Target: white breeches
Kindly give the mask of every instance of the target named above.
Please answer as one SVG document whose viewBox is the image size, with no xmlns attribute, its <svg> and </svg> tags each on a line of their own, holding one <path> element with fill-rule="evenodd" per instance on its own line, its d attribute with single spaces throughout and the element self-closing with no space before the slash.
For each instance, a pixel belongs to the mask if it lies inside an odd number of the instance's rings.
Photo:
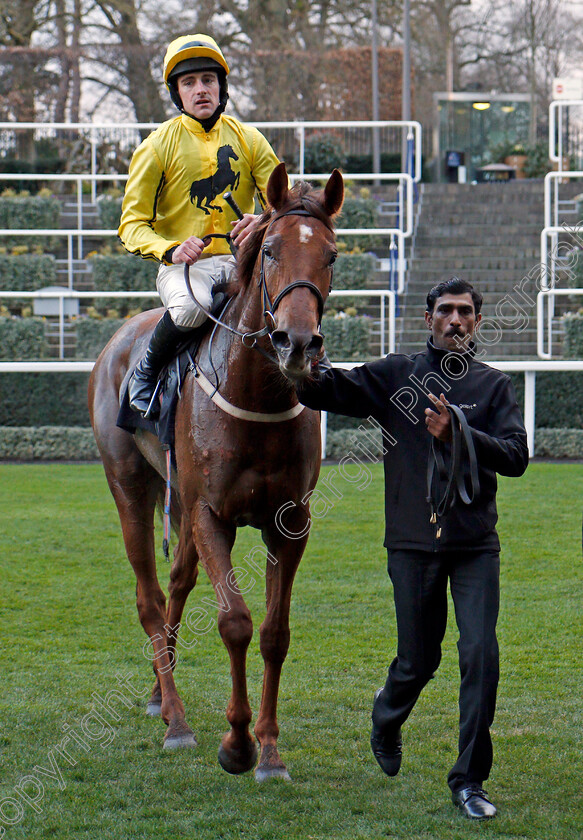
<svg viewBox="0 0 583 840">
<path fill-rule="evenodd" d="M 190 297 L 184 278 L 184 264 L 161 265 L 157 277 L 156 286 L 161 299 L 176 326 L 190 329 L 200 326 L 205 320 L 206 316 Z M 210 309 L 212 302 L 212 288 L 216 283 L 229 281 L 236 265 L 234 257 L 228 255 L 219 255 L 201 259 L 189 268 L 190 283 L 195 297 L 206 310 Z"/>
</svg>

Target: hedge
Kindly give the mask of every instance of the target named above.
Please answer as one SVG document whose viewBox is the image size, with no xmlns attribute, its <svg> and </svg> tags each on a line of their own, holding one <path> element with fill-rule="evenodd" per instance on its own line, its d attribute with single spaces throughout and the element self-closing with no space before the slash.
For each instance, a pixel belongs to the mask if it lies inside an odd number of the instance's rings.
<svg viewBox="0 0 583 840">
<path fill-rule="evenodd" d="M 100 456 L 91 429 L 86 427 L 44 426 L 46 427 L 0 427 L 0 460 L 64 460 L 68 461 L 91 460 L 98 460 Z M 583 458 L 583 429 L 553 429 L 545 428 L 537 430 L 536 443 L 536 455 L 540 457 L 565 458 Z M 357 443 L 362 440 L 367 450 L 375 456 L 374 460 L 380 460 L 382 455 L 380 434 L 371 433 L 377 438 L 379 448 L 373 449 L 370 442 L 370 433 L 365 440 L 359 430 L 329 431 L 327 437 L 326 458 L 333 460 L 339 460 L 350 453 L 365 461 L 365 456 Z"/>
<path fill-rule="evenodd" d="M 535 438 L 535 454 L 540 457 L 563 458 L 583 458 L 583 430 L 580 428 L 537 428 Z"/>
<path fill-rule="evenodd" d="M 89 417 L 87 402 L 88 373 L 0 373 L 0 392 L 2 396 L 0 403 L 0 425 L 13 427 L 22 426 L 89 426 Z"/>
<path fill-rule="evenodd" d="M 55 426 L 33 427 L 28 426 L 15 428 L 0 426 L 0 460 L 95 460 L 101 458 L 91 428 Z"/>
<path fill-rule="evenodd" d="M 121 325 L 125 323 L 125 319 L 114 319 L 110 318 L 101 320 L 92 318 L 85 318 L 79 320 L 76 325 L 77 341 L 77 351 L 76 355 L 78 359 L 91 360 L 95 360 L 99 355 L 109 340 Z"/>
<path fill-rule="evenodd" d="M 343 169 L 346 163 L 346 156 L 342 141 L 335 134 L 328 132 L 322 132 L 313 135 L 306 140 L 304 155 L 304 171 L 307 173 L 330 173 L 334 168 Z"/>
<path fill-rule="evenodd" d="M 350 197 L 345 197 L 341 212 L 335 221 L 336 228 L 373 228 L 377 227 L 378 204 L 374 199 Z M 378 249 L 383 247 L 382 239 L 378 236 L 358 235 L 341 235 L 339 240 L 349 251 L 358 248 L 364 251 Z"/>
<path fill-rule="evenodd" d="M 536 416 L 535 420 L 537 428 L 572 428 L 583 427 L 583 371 L 536 373 Z M 524 375 L 520 373 L 509 374 L 514 384 L 519 405 L 524 406 Z"/>
<path fill-rule="evenodd" d="M 103 291 L 156 291 L 156 277 L 159 266 L 157 262 L 150 260 L 144 260 L 136 255 L 128 254 L 121 254 L 109 255 L 98 254 L 90 258 L 93 284 L 96 290 Z M 101 314 L 106 314 L 112 310 L 123 316 L 132 311 L 153 308 L 159 304 L 151 298 L 133 299 L 95 298 L 94 308 Z"/>
<path fill-rule="evenodd" d="M 562 321 L 564 332 L 563 354 L 565 358 L 574 359 L 583 359 L 583 315 L 580 313 L 568 313 L 563 317 Z"/>
<path fill-rule="evenodd" d="M 344 253 L 340 252 L 334 265 L 333 286 L 336 289 L 362 289 L 368 287 L 371 281 L 375 276 L 376 261 L 374 256 L 370 254 L 350 253 Z"/>
<path fill-rule="evenodd" d="M 349 316 L 342 314 L 340 315 L 324 315 L 322 322 L 322 332 L 325 337 L 325 349 L 331 361 L 346 361 L 366 358 L 369 354 L 370 331 L 371 319 L 366 316 Z"/>
<path fill-rule="evenodd" d="M 0 334 L 2 338 L 0 342 L 0 359 L 8 361 L 19 360 L 39 360 L 49 357 L 48 344 L 45 337 L 44 322 L 41 318 L 30 318 L 0 317 Z"/>
<path fill-rule="evenodd" d="M 5 192 L 0 198 L 0 228 L 7 229 L 43 229 L 56 227 L 55 220 L 60 219 L 61 205 L 58 199 L 52 196 L 7 195 Z M 8 248 L 30 244 L 33 237 L 13 237 L 7 236 L 2 238 L 0 244 Z M 57 239 L 44 239 L 44 247 L 54 248 Z"/>
<path fill-rule="evenodd" d="M 0 291 L 33 291 L 56 284 L 57 278 L 55 256 L 48 254 L 31 254 L 11 255 L 1 254 L 0 259 Z"/>
<path fill-rule="evenodd" d="M 103 229 L 113 230 L 117 230 L 120 222 L 122 202 L 123 198 L 106 194 L 98 197 L 98 210 L 100 222 Z"/>
</svg>

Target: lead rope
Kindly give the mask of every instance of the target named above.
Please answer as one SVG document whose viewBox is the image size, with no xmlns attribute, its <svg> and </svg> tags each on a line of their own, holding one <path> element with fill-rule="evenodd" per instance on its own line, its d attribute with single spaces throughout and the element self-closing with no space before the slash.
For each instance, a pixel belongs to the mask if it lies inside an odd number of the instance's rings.
<svg viewBox="0 0 583 840">
<path fill-rule="evenodd" d="M 446 465 L 443 455 L 443 445 L 438 439 L 432 438 L 427 470 L 427 501 L 430 506 L 430 523 L 436 526 L 436 540 L 441 538 L 441 519 L 458 500 L 469 506 L 480 493 L 480 487 L 476 454 L 471 431 L 463 411 L 457 406 L 449 404 L 447 408 L 451 416 L 451 427 L 452 435 L 449 465 Z M 447 482 L 442 496 L 439 491 L 439 478 Z M 434 476 L 437 472 L 437 480 L 434 487 Z"/>
<path fill-rule="evenodd" d="M 166 562 L 169 562 L 169 548 L 171 524 L 170 509 L 171 511 L 171 448 L 166 449 L 166 485 L 164 503 L 163 530 L 163 550 Z"/>
</svg>

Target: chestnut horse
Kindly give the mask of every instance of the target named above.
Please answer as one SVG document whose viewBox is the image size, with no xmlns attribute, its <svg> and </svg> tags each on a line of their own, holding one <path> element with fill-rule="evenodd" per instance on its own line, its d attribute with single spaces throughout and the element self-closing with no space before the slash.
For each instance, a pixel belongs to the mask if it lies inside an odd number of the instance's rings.
<svg viewBox="0 0 583 840">
<path fill-rule="evenodd" d="M 257 745 L 249 730 L 252 714 L 247 695 L 246 654 L 252 635 L 252 619 L 241 590 L 250 591 L 235 576 L 230 556 L 238 527 L 246 525 L 259 529 L 266 548 L 266 616 L 260 628 L 260 648 L 264 663 L 263 692 L 254 732 L 261 750 L 255 778 L 289 777 L 278 751 L 277 701 L 281 671 L 289 645 L 289 609 L 294 577 L 306 545 L 309 528 L 309 499 L 320 470 L 319 414 L 299 405 L 293 384 L 307 376 L 323 342 L 319 329 L 324 302 L 329 291 L 336 252 L 332 220 L 344 200 L 342 176 L 335 170 L 322 191 L 301 182 L 290 190 L 284 164 L 277 166 L 269 180 L 267 195 L 270 206 L 242 249 L 238 264 L 237 289 L 223 317 L 226 327 L 216 326 L 209 353 L 209 337 L 204 338 L 196 368 L 183 382 L 175 420 L 174 523 L 179 534 L 170 575 L 168 606 L 157 578 L 154 539 L 154 512 L 164 488 L 164 454 L 155 436 L 143 430 L 133 435 L 115 426 L 122 388 L 146 347 L 161 310 L 142 313 L 123 326 L 105 347 L 94 367 L 88 391 L 91 419 L 109 485 L 118 509 L 126 551 L 137 578 L 137 607 L 141 624 L 150 638 L 156 680 L 148 707 L 149 713 L 160 712 L 166 725 L 165 748 L 197 745 L 173 678 L 176 637 L 187 597 L 195 585 L 199 560 L 213 584 L 219 608 L 218 628 L 231 660 L 232 693 L 225 713 L 231 728 L 222 738 L 218 762 L 230 774 L 249 771 L 257 761 Z"/>
</svg>

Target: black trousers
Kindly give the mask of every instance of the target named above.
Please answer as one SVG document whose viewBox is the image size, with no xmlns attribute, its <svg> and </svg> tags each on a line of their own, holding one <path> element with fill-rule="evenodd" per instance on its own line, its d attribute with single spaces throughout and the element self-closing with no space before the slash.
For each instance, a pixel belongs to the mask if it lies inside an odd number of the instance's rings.
<svg viewBox="0 0 583 840">
<path fill-rule="evenodd" d="M 459 756 L 447 778 L 453 792 L 471 782 L 481 783 L 488 778 L 493 756 L 490 728 L 494 718 L 499 671 L 499 657 L 496 629 L 499 606 L 499 554 L 495 551 L 422 552 L 398 550 L 388 552 L 388 568 L 394 590 L 398 636 L 397 655 L 390 666 L 386 683 L 374 704 L 372 716 L 374 731 L 382 737 L 383 732 L 394 732 L 406 721 L 420 693 L 439 666 L 447 616 L 447 585 L 449 580 L 459 634 L 458 648 L 461 679 L 459 701 Z"/>
</svg>

